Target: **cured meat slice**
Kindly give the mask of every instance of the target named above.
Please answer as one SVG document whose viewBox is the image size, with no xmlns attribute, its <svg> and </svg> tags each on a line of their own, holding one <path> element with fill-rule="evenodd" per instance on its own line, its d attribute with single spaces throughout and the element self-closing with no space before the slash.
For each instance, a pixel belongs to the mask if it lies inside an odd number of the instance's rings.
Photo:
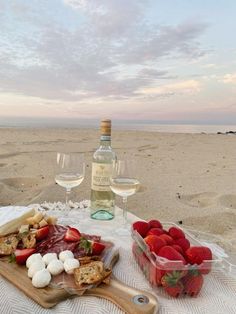
<svg viewBox="0 0 236 314">
<path fill-rule="evenodd" d="M 49 233 L 47 237 L 47 238 L 40 242 L 36 244 L 36 250 L 37 252 L 42 254 L 43 255 L 50 252 L 59 254 L 61 251 L 68 250 L 72 251 L 74 253 L 75 257 L 82 257 L 87 255 L 85 249 L 79 247 L 79 241 L 77 242 L 68 242 L 64 241 L 65 234 L 68 229 L 68 227 L 60 225 L 50 225 L 49 228 Z M 101 238 L 100 236 L 93 235 L 89 235 L 83 233 L 80 235 L 88 240 L 93 241 L 100 242 Z"/>
</svg>

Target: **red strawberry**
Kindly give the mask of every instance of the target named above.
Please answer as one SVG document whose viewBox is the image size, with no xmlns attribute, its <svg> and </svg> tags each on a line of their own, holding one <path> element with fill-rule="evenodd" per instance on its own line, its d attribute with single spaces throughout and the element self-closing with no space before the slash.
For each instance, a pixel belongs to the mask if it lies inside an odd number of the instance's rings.
<svg viewBox="0 0 236 314">
<path fill-rule="evenodd" d="M 183 231 L 179 228 L 175 227 L 171 227 L 168 232 L 170 236 L 174 239 L 185 238 L 185 235 Z"/>
<path fill-rule="evenodd" d="M 190 247 L 190 243 L 188 239 L 184 238 L 181 238 L 174 240 L 174 244 L 175 244 L 181 247 L 184 252 Z"/>
<path fill-rule="evenodd" d="M 185 276 L 182 280 L 184 287 L 184 293 L 189 295 L 190 296 L 194 297 L 198 295 L 202 287 L 204 280 L 202 274 L 196 269 L 192 269 L 194 270 L 190 270 L 187 276 Z"/>
<path fill-rule="evenodd" d="M 100 255 L 102 253 L 106 246 L 102 243 L 98 242 L 92 242 L 92 255 Z"/>
<path fill-rule="evenodd" d="M 161 239 L 157 236 L 153 235 L 150 235 L 146 237 L 145 236 L 144 240 L 149 247 L 150 251 L 155 252 L 157 255 L 159 251 L 163 246 L 167 245 L 166 244 L 165 241 Z"/>
<path fill-rule="evenodd" d="M 169 294 L 171 296 L 176 298 L 180 296 L 183 291 L 183 284 L 180 282 L 179 282 L 174 286 L 172 286 L 164 287 L 164 289 L 168 295 Z"/>
<path fill-rule="evenodd" d="M 137 221 L 133 223 L 133 229 L 137 231 L 143 238 L 145 237 L 149 229 L 149 224 L 147 222 L 143 221 Z"/>
<path fill-rule="evenodd" d="M 81 236 L 80 232 L 75 228 L 69 227 L 66 232 L 65 237 L 64 235 L 64 240 L 68 242 L 76 242 L 80 240 Z"/>
<path fill-rule="evenodd" d="M 202 246 L 196 247 L 198 246 L 192 246 L 185 252 L 187 259 L 188 260 L 190 264 L 197 264 L 199 265 L 203 263 L 203 261 L 208 260 L 212 260 L 212 254 L 211 250 L 207 247 Z"/>
<path fill-rule="evenodd" d="M 161 280 L 164 275 L 165 275 L 166 271 L 160 268 L 156 267 L 156 281 L 158 286 L 161 286 Z"/>
<path fill-rule="evenodd" d="M 38 241 L 39 241 L 46 238 L 48 236 L 49 232 L 49 226 L 44 226 L 46 227 L 43 227 L 39 229 L 36 230 L 35 236 Z"/>
<path fill-rule="evenodd" d="M 158 284 L 157 281 L 156 270 L 156 266 L 154 265 L 149 261 L 148 266 L 149 264 L 149 281 L 152 285 L 156 286 Z"/>
<path fill-rule="evenodd" d="M 159 228 L 152 228 L 148 231 L 147 236 L 150 235 L 154 235 L 158 236 L 162 234 L 164 234 L 164 233 L 163 229 Z"/>
<path fill-rule="evenodd" d="M 16 249 L 13 255 L 13 260 L 15 260 L 17 264 L 21 264 L 21 265 L 25 264 L 25 263 L 29 256 L 36 252 L 36 249 L 32 248 L 28 249 Z"/>
<path fill-rule="evenodd" d="M 170 246 L 163 246 L 159 251 L 158 256 L 163 257 L 170 260 L 175 261 L 182 261 L 184 265 L 186 262 L 183 256 L 177 251 L 172 247 Z"/>
<path fill-rule="evenodd" d="M 171 272 L 173 273 L 168 273 L 163 276 L 161 280 L 162 286 L 163 284 L 164 289 L 170 296 L 174 297 L 178 297 L 183 291 L 183 285 L 180 279 L 182 276 L 182 272 L 176 271 Z"/>
<path fill-rule="evenodd" d="M 143 252 L 142 255 L 139 256 L 139 260 L 138 261 L 141 268 L 142 269 L 144 269 L 150 262 L 146 254 Z"/>
<path fill-rule="evenodd" d="M 184 251 L 183 250 L 179 245 L 175 244 L 173 244 L 172 247 L 182 255 L 183 255 Z"/>
<path fill-rule="evenodd" d="M 165 241 L 167 245 L 172 245 L 174 242 L 173 238 L 170 236 L 166 234 L 163 234 L 158 237 Z"/>
<path fill-rule="evenodd" d="M 159 220 L 151 220 L 148 222 L 149 228 L 149 229 L 154 228 L 158 228 L 162 229 L 163 227 Z"/>
<path fill-rule="evenodd" d="M 84 249 L 86 253 L 86 254 L 93 255 L 100 255 L 102 253 L 106 246 L 102 243 L 88 240 L 84 238 L 81 238 L 80 240 L 79 247 Z"/>
</svg>

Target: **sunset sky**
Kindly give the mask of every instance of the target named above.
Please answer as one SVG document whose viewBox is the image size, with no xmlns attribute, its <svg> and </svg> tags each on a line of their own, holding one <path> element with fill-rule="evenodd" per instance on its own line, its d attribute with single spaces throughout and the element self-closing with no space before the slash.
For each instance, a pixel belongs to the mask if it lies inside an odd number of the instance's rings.
<svg viewBox="0 0 236 314">
<path fill-rule="evenodd" d="M 17 0 L 0 0 L 0 117 L 8 116 L 17 117 L 99 118 L 104 116 L 119 119 L 148 120 L 236 124 L 236 0 L 198 0 L 194 1 L 182 0 Z"/>
</svg>

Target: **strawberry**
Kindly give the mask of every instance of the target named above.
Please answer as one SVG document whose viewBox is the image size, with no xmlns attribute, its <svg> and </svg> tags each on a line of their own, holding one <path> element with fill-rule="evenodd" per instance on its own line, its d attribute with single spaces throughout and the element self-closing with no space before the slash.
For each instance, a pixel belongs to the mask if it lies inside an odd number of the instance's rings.
<svg viewBox="0 0 236 314">
<path fill-rule="evenodd" d="M 197 269 L 193 269 L 189 271 L 188 275 L 183 278 L 182 280 L 184 287 L 184 293 L 190 296 L 194 297 L 198 295 L 202 287 L 204 280 L 202 275 Z"/>
<path fill-rule="evenodd" d="M 35 234 L 36 240 L 40 241 L 40 240 L 44 239 L 48 236 L 49 232 L 49 226 L 44 226 L 46 227 L 43 227 L 39 229 L 37 229 Z"/>
<path fill-rule="evenodd" d="M 154 228 L 158 228 L 162 229 L 163 227 L 159 220 L 151 220 L 148 222 L 149 228 L 149 229 Z"/>
<path fill-rule="evenodd" d="M 146 268 L 147 263 L 151 263 L 150 262 L 148 258 L 144 252 L 142 254 L 138 256 L 138 260 L 139 266 L 142 268 L 140 269 L 144 269 L 145 266 Z"/>
<path fill-rule="evenodd" d="M 157 281 L 156 270 L 156 266 L 154 265 L 149 261 L 148 266 L 149 264 L 149 282 L 153 285 L 155 286 L 158 285 Z"/>
<path fill-rule="evenodd" d="M 167 245 L 172 245 L 174 242 L 173 238 L 170 236 L 166 234 L 163 234 L 158 237 L 165 241 Z"/>
<path fill-rule="evenodd" d="M 190 243 L 188 239 L 184 238 L 178 238 L 180 239 L 176 239 L 174 240 L 174 244 L 175 244 L 181 247 L 184 252 L 190 247 Z"/>
<path fill-rule="evenodd" d="M 86 253 L 87 254 L 95 256 L 96 255 L 100 255 L 102 253 L 106 246 L 102 243 L 88 240 L 84 238 L 80 238 L 80 240 L 79 247 L 84 249 Z"/>
<path fill-rule="evenodd" d="M 92 255 L 100 255 L 103 251 L 105 249 L 105 245 L 103 243 L 97 242 L 92 242 Z"/>
<path fill-rule="evenodd" d="M 172 286 L 164 287 L 164 289 L 168 295 L 169 295 L 176 298 L 180 296 L 183 291 L 183 284 L 180 282 L 179 282 L 174 286 Z"/>
<path fill-rule="evenodd" d="M 65 241 L 68 242 L 76 242 L 80 240 L 81 236 L 80 232 L 75 228 L 69 227 L 66 232 L 64 238 Z"/>
<path fill-rule="evenodd" d="M 166 272 L 165 270 L 158 267 L 156 267 L 156 282 L 158 286 L 161 286 L 161 280 L 163 276 L 164 276 Z"/>
<path fill-rule="evenodd" d="M 179 245 L 175 244 L 173 244 L 172 247 L 182 255 L 183 255 L 184 251 L 183 250 Z"/>
<path fill-rule="evenodd" d="M 158 236 L 162 234 L 164 234 L 164 233 L 163 229 L 159 228 L 152 228 L 148 231 L 147 236 L 150 235 L 154 235 Z"/>
<path fill-rule="evenodd" d="M 209 273 L 211 269 L 211 265 L 210 262 L 203 262 L 206 261 L 212 260 L 212 254 L 211 250 L 207 247 L 202 247 L 204 246 L 200 247 L 190 247 L 185 253 L 186 256 L 188 261 L 192 264 L 196 264 L 200 265 L 199 268 L 200 272 L 203 274 L 207 274 Z"/>
<path fill-rule="evenodd" d="M 190 264 L 197 264 L 199 265 L 203 263 L 203 261 L 208 260 L 212 260 L 212 254 L 211 250 L 207 247 L 202 246 L 196 247 L 198 246 L 193 246 L 189 248 L 188 248 L 186 252 L 185 252 L 187 259 Z"/>
<path fill-rule="evenodd" d="M 183 231 L 179 228 L 175 227 L 171 227 L 168 232 L 170 236 L 174 239 L 185 238 L 185 235 Z"/>
<path fill-rule="evenodd" d="M 24 265 L 29 256 L 36 252 L 36 249 L 32 248 L 28 249 L 16 249 L 14 253 L 11 257 L 11 261 L 16 261 L 17 264 Z"/>
<path fill-rule="evenodd" d="M 165 274 L 162 278 L 161 281 L 162 286 L 163 286 L 165 291 L 171 296 L 174 297 L 178 297 L 183 291 L 183 285 L 181 281 L 180 280 L 182 277 L 182 272 L 180 271 L 173 271 L 173 272 Z"/>
<path fill-rule="evenodd" d="M 161 248 L 158 253 L 158 256 L 163 257 L 170 260 L 175 261 L 182 261 L 184 265 L 186 262 L 183 256 L 177 251 L 172 247 L 170 246 L 165 246 Z"/>
<path fill-rule="evenodd" d="M 143 221 L 137 221 L 133 223 L 133 229 L 135 230 L 144 238 L 149 230 L 149 226 L 147 222 Z"/>
<path fill-rule="evenodd" d="M 150 250 L 151 251 L 157 254 L 158 254 L 159 250 L 164 246 L 166 245 L 165 241 L 159 238 L 158 236 L 154 235 L 150 235 L 144 238 L 145 243 L 148 245 L 148 246 Z"/>
</svg>

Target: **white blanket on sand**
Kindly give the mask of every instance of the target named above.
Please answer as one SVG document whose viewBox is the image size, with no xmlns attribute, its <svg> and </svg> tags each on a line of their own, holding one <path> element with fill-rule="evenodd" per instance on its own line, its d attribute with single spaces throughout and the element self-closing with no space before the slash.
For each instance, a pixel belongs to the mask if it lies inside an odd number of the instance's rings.
<svg viewBox="0 0 236 314">
<path fill-rule="evenodd" d="M 156 295 L 160 304 L 160 309 L 159 313 L 164 314 L 211 314 L 209 313 L 220 314 L 224 313 L 231 314 L 236 313 L 236 280 L 228 277 L 220 272 L 213 272 L 207 276 L 203 287 L 198 298 L 185 297 L 177 299 L 169 297 L 160 289 L 153 289 L 149 284 L 140 270 L 132 255 L 131 247 L 132 243 L 131 237 L 119 238 L 112 232 L 121 224 L 122 214 L 119 208 L 116 209 L 116 216 L 114 220 L 106 222 L 90 220 L 87 208 L 88 202 L 84 201 L 83 202 L 70 204 L 72 208 L 67 219 L 71 220 L 71 225 L 77 227 L 83 232 L 101 235 L 104 239 L 113 240 L 120 249 L 120 259 L 113 271 L 116 277 L 125 283 L 136 288 L 148 291 Z M 83 296 L 65 300 L 52 309 L 48 310 L 43 308 L 26 296 L 20 291 L 6 280 L 0 277 L 0 313 L 8 314 L 12 313 L 37 314 L 37 313 L 44 314 L 48 313 L 53 314 L 76 313 L 101 314 L 117 314 L 123 313 L 119 308 L 110 302 L 99 298 Z M 52 204 L 45 203 L 40 205 L 51 213 L 60 217 L 62 213 L 59 209 L 65 205 L 60 203 Z M 129 214 L 129 220 L 133 221 L 138 219 L 135 215 Z"/>
</svg>

